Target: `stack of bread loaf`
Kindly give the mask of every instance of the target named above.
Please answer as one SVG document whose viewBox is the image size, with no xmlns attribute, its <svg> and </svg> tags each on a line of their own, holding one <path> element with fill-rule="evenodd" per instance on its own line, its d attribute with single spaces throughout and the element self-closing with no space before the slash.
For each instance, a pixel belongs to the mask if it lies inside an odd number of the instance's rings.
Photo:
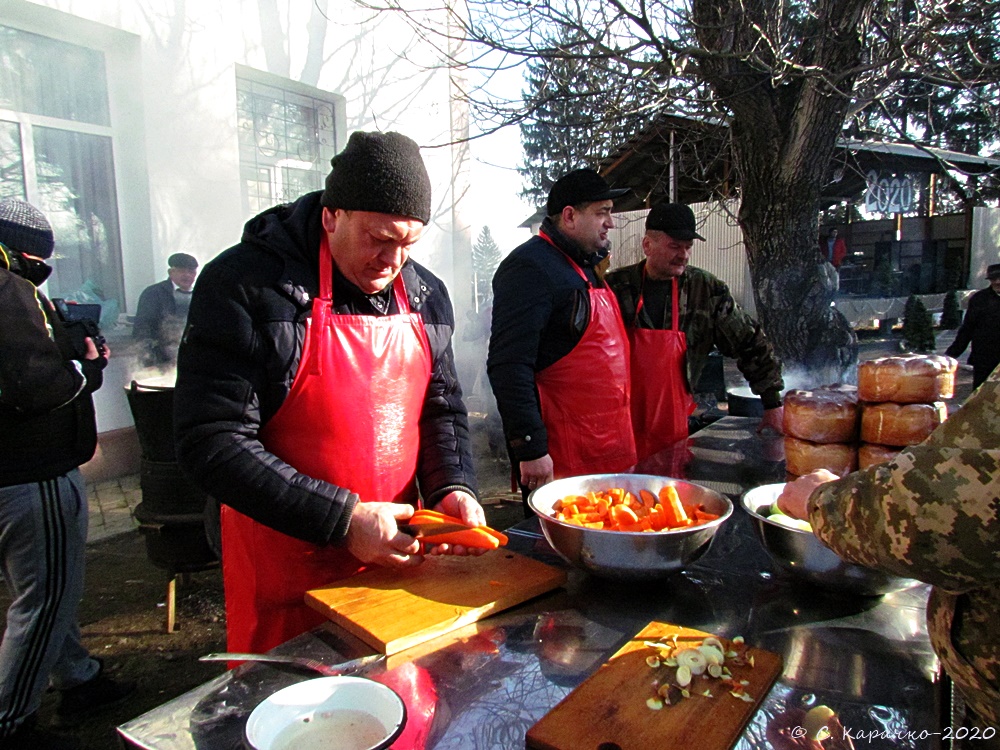
<svg viewBox="0 0 1000 750">
<path fill-rule="evenodd" d="M 957 361 L 950 357 L 935 355 L 909 355 L 877 358 L 859 364 L 857 390 L 850 386 L 831 386 L 810 391 L 798 390 L 789 391 L 784 400 L 784 418 L 786 467 L 789 474 L 800 475 L 824 468 L 842 477 L 854 470 L 890 460 L 904 447 L 922 442 L 947 416 L 947 408 L 941 400 L 953 397 Z"/>
</svg>

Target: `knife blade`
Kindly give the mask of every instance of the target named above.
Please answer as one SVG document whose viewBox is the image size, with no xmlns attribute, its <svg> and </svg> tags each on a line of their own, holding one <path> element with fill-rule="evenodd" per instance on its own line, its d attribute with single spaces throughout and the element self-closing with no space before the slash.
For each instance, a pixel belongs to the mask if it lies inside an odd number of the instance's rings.
<svg viewBox="0 0 1000 750">
<path fill-rule="evenodd" d="M 313 658 L 263 654 L 228 652 L 206 654 L 200 657 L 198 661 L 248 661 L 281 664 L 296 666 L 314 671 L 327 676 L 336 676 L 353 674 L 364 668 L 375 664 L 385 659 L 385 654 L 377 654 L 369 655 L 336 664 L 329 665 Z"/>
<path fill-rule="evenodd" d="M 404 523 L 397 526 L 398 530 L 415 538 L 420 539 L 458 531 L 467 531 L 472 527 L 463 524 L 449 523 Z"/>
</svg>

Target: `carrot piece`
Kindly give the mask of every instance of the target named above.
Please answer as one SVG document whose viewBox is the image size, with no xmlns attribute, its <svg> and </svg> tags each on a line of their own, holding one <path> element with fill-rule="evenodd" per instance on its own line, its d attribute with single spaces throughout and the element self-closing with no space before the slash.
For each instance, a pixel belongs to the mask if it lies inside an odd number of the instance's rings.
<svg viewBox="0 0 1000 750">
<path fill-rule="evenodd" d="M 462 545 L 467 547 L 495 549 L 500 546 L 499 540 L 479 527 L 471 527 L 465 530 L 452 532 L 436 535 L 431 535 L 423 537 L 422 541 L 432 545 L 445 544 Z"/>
<path fill-rule="evenodd" d="M 596 512 L 603 518 L 607 515 L 611 506 L 610 502 L 604 498 L 599 498 L 595 503 L 594 507 Z"/>
<path fill-rule="evenodd" d="M 651 528 L 656 531 L 662 530 L 667 527 L 667 518 L 662 506 L 657 505 L 657 506 L 650 510 L 648 518 Z"/>
<path fill-rule="evenodd" d="M 622 488 L 613 488 L 607 491 L 607 493 L 612 502 L 621 503 L 624 499 L 626 495 L 626 491 Z"/>
<path fill-rule="evenodd" d="M 609 512 L 615 526 L 630 525 L 638 522 L 638 517 L 630 507 L 621 504 L 613 506 Z"/>
<path fill-rule="evenodd" d="M 484 526 L 480 527 L 475 527 L 497 539 L 499 546 L 506 546 L 509 540 L 507 535 L 488 526 Z"/>
<path fill-rule="evenodd" d="M 715 520 L 719 518 L 719 515 L 707 512 L 697 508 L 694 512 L 694 517 L 697 522 L 706 522 Z"/>
<path fill-rule="evenodd" d="M 687 526 L 688 517 L 686 512 L 673 485 L 666 485 L 660 491 L 659 498 L 667 519 L 667 525 L 671 528 Z"/>
<path fill-rule="evenodd" d="M 442 513 L 427 509 L 417 509 L 414 513 L 410 520 L 413 522 L 420 522 L 451 523 L 456 522 L 461 523 L 461 519 L 457 519 Z"/>
<path fill-rule="evenodd" d="M 657 498 L 653 493 L 645 489 L 641 489 L 639 494 L 644 506 L 651 509 L 657 505 Z"/>
<path fill-rule="evenodd" d="M 619 531 L 634 532 L 638 532 L 647 531 L 651 529 L 648 519 L 640 519 L 637 523 L 631 524 L 623 524 L 619 526 Z"/>
</svg>

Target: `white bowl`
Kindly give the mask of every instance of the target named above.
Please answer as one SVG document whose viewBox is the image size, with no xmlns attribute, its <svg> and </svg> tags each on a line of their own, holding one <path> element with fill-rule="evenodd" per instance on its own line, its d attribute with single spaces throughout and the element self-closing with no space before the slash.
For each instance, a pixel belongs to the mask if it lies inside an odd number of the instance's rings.
<svg viewBox="0 0 1000 750">
<path fill-rule="evenodd" d="M 332 676 L 308 680 L 283 688 L 262 701 L 250 714 L 245 731 L 245 743 L 253 750 L 326 750 L 333 748 L 348 750 L 374 750 L 388 747 L 402 732 L 406 719 L 405 705 L 397 693 L 383 684 L 365 678 L 349 676 Z"/>
</svg>

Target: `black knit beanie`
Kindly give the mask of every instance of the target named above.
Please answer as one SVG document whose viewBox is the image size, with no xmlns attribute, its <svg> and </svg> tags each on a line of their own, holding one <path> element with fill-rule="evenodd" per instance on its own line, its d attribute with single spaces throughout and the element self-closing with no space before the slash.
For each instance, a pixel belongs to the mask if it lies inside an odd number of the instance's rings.
<svg viewBox="0 0 1000 750">
<path fill-rule="evenodd" d="M 52 255 L 54 248 L 54 235 L 50 224 L 42 212 L 27 202 L 14 198 L 8 198 L 0 201 L 0 242 L 12 249 L 21 253 L 47 259 Z"/>
<path fill-rule="evenodd" d="M 345 149 L 331 160 L 332 170 L 328 176 L 321 200 L 322 205 L 330 209 L 358 210 L 410 217 L 427 224 L 431 215 L 431 184 L 416 142 L 403 135 L 393 132 L 366 132 L 356 131 L 351 136 Z"/>
</svg>

